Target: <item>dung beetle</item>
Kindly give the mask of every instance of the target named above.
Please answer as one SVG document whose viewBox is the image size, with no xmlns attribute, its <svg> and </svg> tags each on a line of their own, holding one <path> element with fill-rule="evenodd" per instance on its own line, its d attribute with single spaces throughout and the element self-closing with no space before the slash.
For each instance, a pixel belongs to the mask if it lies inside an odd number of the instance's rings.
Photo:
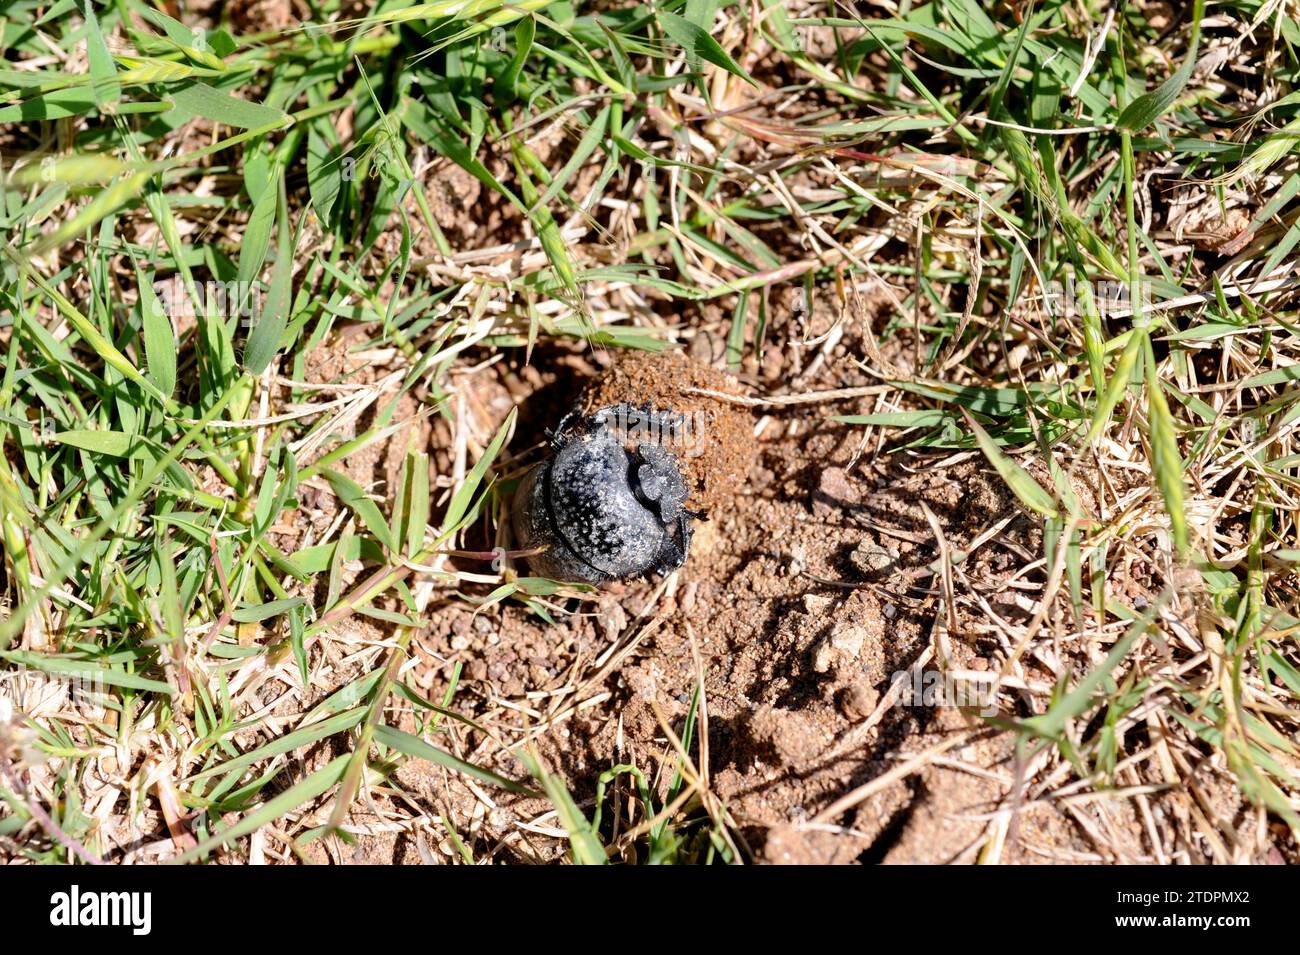
<svg viewBox="0 0 1300 955">
<path fill-rule="evenodd" d="M 692 537 L 691 522 L 703 516 L 685 506 L 688 494 L 676 457 L 668 448 L 681 434 L 681 415 L 623 403 L 590 413 L 570 412 L 550 435 L 551 456 L 525 475 L 515 495 L 511 518 L 518 547 L 542 551 L 528 559 L 532 572 L 555 579 L 595 583 L 656 573 L 665 574 L 684 564 Z"/>
</svg>

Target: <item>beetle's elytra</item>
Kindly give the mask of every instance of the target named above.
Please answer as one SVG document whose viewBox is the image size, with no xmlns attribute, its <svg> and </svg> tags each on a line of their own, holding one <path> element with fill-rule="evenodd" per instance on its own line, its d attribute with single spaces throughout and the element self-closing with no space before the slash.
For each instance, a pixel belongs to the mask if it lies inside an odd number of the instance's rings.
<svg viewBox="0 0 1300 955">
<path fill-rule="evenodd" d="M 679 465 L 668 445 L 679 424 L 675 413 L 622 404 L 604 408 L 588 416 L 575 412 L 565 417 L 551 437 L 552 455 L 525 475 L 515 496 L 511 518 L 518 547 L 543 550 L 529 559 L 531 572 L 556 579 L 594 583 L 672 571 L 685 563 L 692 535 L 691 522 L 701 516 L 685 507 L 688 494 Z"/>
</svg>

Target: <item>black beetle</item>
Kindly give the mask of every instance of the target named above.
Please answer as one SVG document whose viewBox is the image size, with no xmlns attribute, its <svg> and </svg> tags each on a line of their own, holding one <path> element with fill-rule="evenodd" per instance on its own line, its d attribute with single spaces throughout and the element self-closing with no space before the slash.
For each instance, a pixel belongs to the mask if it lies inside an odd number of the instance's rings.
<svg viewBox="0 0 1300 955">
<path fill-rule="evenodd" d="M 652 411 L 648 405 L 619 404 L 588 415 L 571 411 L 551 435 L 552 456 L 524 476 L 515 496 L 511 518 L 518 547 L 543 550 L 528 559 L 532 572 L 556 579 L 597 583 L 610 580 L 668 572 L 684 564 L 692 536 L 691 521 L 703 516 L 685 507 L 688 492 L 675 456 L 664 446 L 680 436 L 682 418 L 670 411 Z"/>
</svg>

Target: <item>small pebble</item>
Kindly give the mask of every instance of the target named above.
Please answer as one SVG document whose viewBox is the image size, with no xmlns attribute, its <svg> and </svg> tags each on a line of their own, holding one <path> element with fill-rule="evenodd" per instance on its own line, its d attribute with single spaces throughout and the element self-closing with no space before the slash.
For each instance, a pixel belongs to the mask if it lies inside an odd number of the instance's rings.
<svg viewBox="0 0 1300 955">
<path fill-rule="evenodd" d="M 679 603 L 681 611 L 688 613 L 693 610 L 696 604 L 698 585 L 697 581 L 692 580 L 687 585 Z"/>
<path fill-rule="evenodd" d="M 859 572 L 869 578 L 891 571 L 896 567 L 900 555 L 897 548 L 882 545 L 870 539 L 864 539 L 853 552 L 850 557 L 850 561 Z"/>
<path fill-rule="evenodd" d="M 839 709 L 846 718 L 856 721 L 864 719 L 873 712 L 879 701 L 879 693 L 864 681 L 860 681 L 850 685 L 840 692 L 838 699 Z"/>
<path fill-rule="evenodd" d="M 842 621 L 835 625 L 828 639 L 829 645 L 851 659 L 856 659 L 867 636 L 867 630 L 858 624 L 847 621 Z"/>
<path fill-rule="evenodd" d="M 813 594 L 805 594 L 803 598 L 804 609 L 807 614 L 814 615 L 819 615 L 828 611 L 833 603 L 833 598 L 821 595 Z"/>
<path fill-rule="evenodd" d="M 815 514 L 826 515 L 859 504 L 858 493 L 850 481 L 844 469 L 837 467 L 828 467 L 821 474 L 818 486 L 813 495 L 813 510 Z"/>
</svg>

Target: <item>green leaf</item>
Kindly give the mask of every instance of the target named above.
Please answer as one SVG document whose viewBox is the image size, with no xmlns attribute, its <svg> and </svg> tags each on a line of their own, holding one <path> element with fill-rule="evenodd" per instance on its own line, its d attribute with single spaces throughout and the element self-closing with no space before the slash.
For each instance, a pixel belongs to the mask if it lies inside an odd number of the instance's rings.
<svg viewBox="0 0 1300 955">
<path fill-rule="evenodd" d="M 173 327 L 164 307 L 143 272 L 137 266 L 136 271 L 142 316 L 143 338 L 147 365 L 146 374 L 162 394 L 169 397 L 175 392 L 177 345 Z"/>
<path fill-rule="evenodd" d="M 26 651 L 0 651 L 0 658 L 20 666 L 36 669 L 45 672 L 69 676 L 89 685 L 101 684 L 171 695 L 174 691 L 167 683 L 142 677 L 116 668 L 99 666 L 92 662 L 52 656 Z"/>
<path fill-rule="evenodd" d="M 254 302 L 253 284 L 261 274 L 273 229 L 277 220 L 279 190 L 277 181 L 283 176 L 283 167 L 277 162 L 268 162 L 263 170 L 245 170 L 246 188 L 253 201 L 253 208 L 240 242 L 236 288 L 240 296 L 251 297 L 239 303 L 238 313 L 245 314 Z"/>
<path fill-rule="evenodd" d="M 93 184 L 106 184 L 135 167 L 111 155 L 100 153 L 82 153 L 63 157 L 48 157 L 41 163 L 28 165 L 12 174 L 12 182 L 26 186 L 48 183 L 62 183 L 79 186 Z"/>
<path fill-rule="evenodd" d="M 116 103 L 121 97 L 121 89 L 117 77 L 116 65 L 108 48 L 91 0 L 86 0 L 84 8 L 87 30 L 87 56 L 95 101 L 101 107 Z"/>
<path fill-rule="evenodd" d="M 258 622 L 282 614 L 307 602 L 304 597 L 291 597 L 239 608 L 231 612 L 231 619 L 239 623 Z"/>
<path fill-rule="evenodd" d="M 467 171 L 482 183 L 505 197 L 521 211 L 526 211 L 518 197 L 495 177 L 481 161 L 477 159 L 462 140 L 441 125 L 440 119 L 434 116 L 423 103 L 408 98 L 404 103 L 401 121 L 413 130 L 420 139 Z"/>
<path fill-rule="evenodd" d="M 431 745 L 420 738 L 385 725 L 381 724 L 375 727 L 374 738 L 376 742 L 410 756 L 426 760 L 516 793 L 532 794 L 529 789 L 491 771 L 467 762 Z"/>
<path fill-rule="evenodd" d="M 606 106 L 597 115 L 591 125 L 586 131 L 564 167 L 557 173 L 549 186 L 539 199 L 532 204 L 534 208 L 548 205 L 565 187 L 575 172 L 585 164 L 600 143 L 604 140 L 611 107 Z"/>
<path fill-rule="evenodd" d="M 708 32 L 696 24 L 680 16 L 660 10 L 656 15 L 660 25 L 668 36 L 685 49 L 688 64 L 693 72 L 700 73 L 701 59 L 713 64 L 757 87 L 753 78 L 731 58 Z"/>
<path fill-rule="evenodd" d="M 430 491 L 428 455 L 424 453 L 412 453 L 408 465 L 410 486 L 405 527 L 407 552 L 412 555 L 419 552 L 428 526 L 430 514 Z"/>
<path fill-rule="evenodd" d="M 321 219 L 326 222 L 334 222 L 333 215 L 344 181 L 344 154 L 341 146 L 326 140 L 313 123 L 308 135 L 307 168 L 309 188 L 313 206 Z M 354 157 L 346 157 L 351 163 L 355 163 Z"/>
<path fill-rule="evenodd" d="M 1069 721 L 1082 715 L 1090 709 L 1093 697 L 1111 671 L 1115 669 L 1127 655 L 1134 642 L 1150 627 L 1164 600 L 1152 605 L 1144 615 L 1132 623 L 1124 636 L 1117 640 L 1104 661 L 1084 678 L 1076 687 L 1052 704 L 1047 711 L 1041 715 L 1025 720 L 1021 725 L 1047 738 L 1058 739 L 1062 737 Z"/>
<path fill-rule="evenodd" d="M 328 468 L 322 468 L 321 472 L 327 479 L 342 502 L 351 508 L 368 531 L 390 551 L 396 552 L 401 548 L 389 524 L 384 518 L 377 504 L 370 498 L 359 484 L 347 476 Z"/>
<path fill-rule="evenodd" d="M 562 781 L 545 770 L 532 751 L 523 753 L 521 757 L 532 774 L 543 786 L 547 796 L 555 807 L 557 816 L 568 834 L 575 864 L 583 865 L 606 865 L 608 861 L 605 851 L 589 821 L 583 814 Z"/>
<path fill-rule="evenodd" d="M 1189 545 L 1189 534 L 1184 505 L 1185 495 L 1183 468 L 1172 416 L 1154 367 L 1149 367 L 1147 377 L 1148 406 L 1152 468 L 1163 497 L 1171 525 L 1177 554 L 1180 559 L 1186 556 Z"/>
<path fill-rule="evenodd" d="M 1171 107 L 1191 77 L 1196 63 L 1202 19 L 1204 14 L 1204 0 L 1195 0 L 1191 19 L 1192 27 L 1188 50 L 1178 70 L 1156 89 L 1144 94 L 1131 102 L 1120 114 L 1117 125 L 1132 132 L 1140 132 L 1153 123 Z"/>
<path fill-rule="evenodd" d="M 287 114 L 281 110 L 238 98 L 201 83 L 193 82 L 168 94 L 182 115 L 198 116 L 241 129 L 251 129 L 276 125 L 289 125 L 290 120 Z"/>
<path fill-rule="evenodd" d="M 16 104 L 0 108 L 0 122 L 8 123 L 46 121 L 82 115 L 96 111 L 97 106 L 92 93 L 81 87 L 54 91 Z"/>
<path fill-rule="evenodd" d="M 1242 390 L 1252 388 L 1270 387 L 1281 384 L 1286 384 L 1300 379 L 1300 364 L 1294 364 L 1252 376 L 1238 383 L 1236 387 Z"/>
<path fill-rule="evenodd" d="M 114 430 L 71 429 L 51 435 L 49 440 L 91 452 L 120 458 L 128 456 L 132 448 L 140 443 L 141 439 L 137 436 Z"/>
<path fill-rule="evenodd" d="M 504 103 L 510 103 L 518 97 L 517 85 L 524 64 L 531 50 L 535 36 L 536 22 L 532 17 L 523 17 L 515 27 L 515 51 L 508 66 L 495 85 L 494 90 L 498 91 Z"/>
<path fill-rule="evenodd" d="M 498 432 L 456 492 L 448 506 L 442 526 L 442 536 L 446 537 L 457 527 L 467 511 L 479 484 L 487 470 L 495 459 L 506 439 L 513 429 L 517 411 L 513 407 Z"/>
<path fill-rule="evenodd" d="M 224 775 L 245 769 L 273 756 L 299 749 L 317 741 L 347 730 L 358 724 L 366 715 L 365 707 L 357 707 L 315 723 L 300 727 L 248 752 L 192 774 L 188 779 L 195 781 L 216 775 Z"/>
<path fill-rule="evenodd" d="M 277 207 L 278 235 L 276 260 L 273 267 L 271 281 L 264 304 L 247 340 L 245 352 L 245 366 L 251 375 L 258 376 L 269 366 L 280 346 L 280 341 L 286 327 L 291 306 L 291 288 L 294 252 L 288 221 L 287 201 L 283 176 L 279 180 Z"/>
<path fill-rule="evenodd" d="M 972 429 L 977 442 L 987 458 L 1020 501 L 1028 508 L 1046 517 L 1058 517 L 1058 509 L 1053 498 L 1026 470 L 1002 452 L 995 442 L 971 415 L 963 410 L 968 426 Z"/>
<path fill-rule="evenodd" d="M 148 393 L 159 400 L 166 400 L 154 384 L 144 377 L 134 365 L 66 298 L 30 267 L 8 244 L 1 246 L 7 256 L 18 267 L 20 274 L 25 274 L 53 301 L 59 312 L 65 316 L 85 342 L 108 364 L 128 379 L 137 383 Z"/>
<path fill-rule="evenodd" d="M 174 860 L 179 863 L 191 861 L 220 846 L 257 830 L 321 795 L 337 784 L 346 767 L 349 755 L 345 754 L 334 759 L 320 770 L 264 803 L 256 810 L 247 814 L 232 826 L 215 833 Z"/>
<path fill-rule="evenodd" d="M 937 426 L 955 418 L 952 412 L 939 409 L 928 409 L 908 412 L 886 412 L 863 415 L 835 415 L 830 419 L 848 424 L 905 428 Z"/>
<path fill-rule="evenodd" d="M 1147 336 L 1145 329 L 1134 328 L 1129 332 L 1130 336 L 1116 364 L 1111 378 L 1097 403 L 1083 444 L 1088 447 L 1102 434 L 1109 422 L 1112 412 L 1128 388 L 1132 372 Z"/>
</svg>

